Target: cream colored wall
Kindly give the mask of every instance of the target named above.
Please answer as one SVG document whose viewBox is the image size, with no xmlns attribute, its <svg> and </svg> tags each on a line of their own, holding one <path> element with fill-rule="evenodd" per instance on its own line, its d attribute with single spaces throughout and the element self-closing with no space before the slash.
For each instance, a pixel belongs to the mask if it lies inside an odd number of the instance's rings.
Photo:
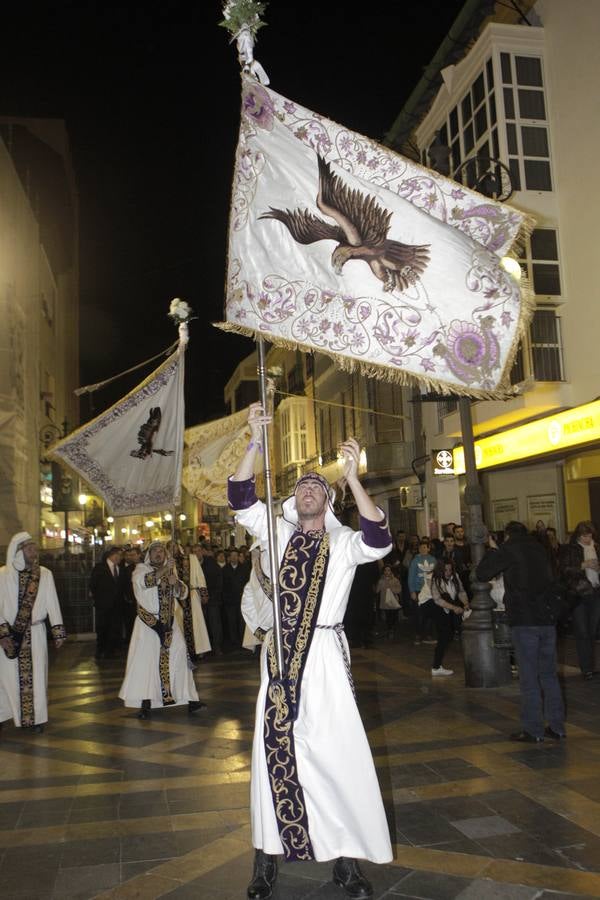
<svg viewBox="0 0 600 900">
<path fill-rule="evenodd" d="M 47 386 L 46 373 L 52 376 L 54 384 L 52 420 L 59 426 L 66 417 L 72 429 L 79 423 L 78 401 L 73 392 L 79 383 L 78 259 L 77 232 L 73 232 L 74 264 L 71 270 L 55 277 L 40 241 L 38 224 L 4 142 L 0 140 L 0 486 L 0 548 L 4 547 L 16 531 L 25 529 L 38 538 L 40 521 L 40 429 L 51 420 L 46 418 L 42 395 Z M 42 292 L 49 298 L 54 297 L 53 322 L 51 326 L 42 312 Z M 62 126 L 66 148 L 66 132 Z M 70 171 L 67 159 L 64 166 Z"/>
<path fill-rule="evenodd" d="M 39 321 L 38 317 L 39 279 L 38 265 L 39 247 L 38 227 L 4 144 L 0 140 L 0 321 L 3 325 L 0 329 L 0 547 L 5 547 L 15 531 L 26 530 L 37 537 L 39 528 L 39 455 L 38 451 L 39 405 Z"/>
<path fill-rule="evenodd" d="M 495 500 L 517 499 L 518 509 L 514 518 L 525 523 L 529 528 L 533 528 L 538 517 L 544 519 L 543 515 L 531 515 L 528 511 L 528 499 L 543 496 L 554 496 L 556 500 L 556 511 L 557 519 L 553 522 L 545 521 L 545 525 L 551 525 L 557 528 L 560 537 L 564 537 L 564 524 L 562 520 L 562 486 L 560 469 L 553 463 L 541 464 L 481 473 L 482 484 L 486 498 L 486 521 L 492 526 L 492 505 Z"/>
<path fill-rule="evenodd" d="M 559 228 L 567 302 L 561 310 L 567 374 L 573 389 L 572 401 L 575 406 L 597 397 L 600 375 L 600 290 L 597 272 L 598 238 L 598 208 L 600 200 L 598 157 L 600 142 L 600 3 L 596 0 L 539 0 L 535 8 L 543 23 L 546 43 L 546 72 L 559 216 Z"/>
</svg>

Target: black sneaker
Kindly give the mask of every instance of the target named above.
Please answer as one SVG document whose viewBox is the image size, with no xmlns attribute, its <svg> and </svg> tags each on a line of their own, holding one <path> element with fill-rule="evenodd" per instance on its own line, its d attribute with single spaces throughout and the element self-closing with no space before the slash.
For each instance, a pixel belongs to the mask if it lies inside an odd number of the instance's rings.
<svg viewBox="0 0 600 900">
<path fill-rule="evenodd" d="M 207 704 L 199 700 L 197 701 L 188 701 L 188 714 L 192 715 L 207 707 Z"/>
<path fill-rule="evenodd" d="M 544 741 L 544 736 L 535 736 L 526 731 L 521 731 L 510 734 L 510 740 L 520 742 L 539 743 Z"/>
<path fill-rule="evenodd" d="M 549 726 L 545 727 L 545 736 L 557 741 L 565 740 L 567 736 L 564 731 L 556 731 Z"/>
</svg>

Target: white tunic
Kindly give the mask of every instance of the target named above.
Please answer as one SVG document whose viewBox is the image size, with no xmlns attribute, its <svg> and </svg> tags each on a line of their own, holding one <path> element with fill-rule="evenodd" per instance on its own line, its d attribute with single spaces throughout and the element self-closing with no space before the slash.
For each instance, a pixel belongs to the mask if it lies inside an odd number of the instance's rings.
<svg viewBox="0 0 600 900">
<path fill-rule="evenodd" d="M 127 707 L 140 707 L 143 700 L 150 700 L 152 708 L 163 707 L 159 664 L 160 642 L 158 634 L 137 616 L 134 625 L 128 653 L 126 671 L 119 695 Z M 187 652 L 183 633 L 176 614 L 173 621 L 172 641 L 169 652 L 169 671 L 171 695 L 175 700 L 175 706 L 199 699 L 192 672 L 188 666 Z M 136 566 L 132 578 L 132 582 L 137 603 L 154 616 L 159 614 L 159 595 L 157 587 L 145 587 L 145 576 L 154 571 L 151 566 L 141 563 Z"/>
<path fill-rule="evenodd" d="M 62 616 L 52 573 L 46 567 L 40 567 L 40 580 L 36 598 L 32 610 L 31 623 L 31 649 L 33 676 L 34 724 L 42 724 L 48 721 L 47 693 L 48 673 L 48 647 L 45 621 L 48 617 L 52 627 L 62 625 Z M 19 687 L 19 674 L 18 659 L 9 659 L 0 647 L 0 723 L 12 718 L 16 727 L 21 727 L 21 699 Z M 7 623 L 12 626 L 18 611 L 18 596 L 19 574 L 13 565 L 16 545 L 14 537 L 7 551 L 7 564 L 0 569 L 0 623 Z M 17 535 L 20 544 L 23 535 Z"/>
<path fill-rule="evenodd" d="M 190 599 L 193 627 L 195 649 L 197 654 L 204 654 L 211 651 L 211 645 L 202 607 L 200 589 L 206 589 L 206 581 L 202 568 L 198 559 L 194 553 L 190 553 L 189 560 L 190 586 Z"/>
<path fill-rule="evenodd" d="M 304 792 L 311 842 L 317 862 L 344 857 L 368 859 L 377 863 L 388 863 L 392 858 L 389 832 L 377 777 L 369 745 L 348 678 L 338 637 L 333 630 L 316 628 L 304 669 L 298 718 L 294 724 L 294 737 L 299 778 Z M 325 520 L 330 536 L 330 551 L 326 579 L 318 616 L 318 625 L 332 626 L 342 622 L 356 565 L 379 559 L 389 552 L 390 547 L 376 548 L 365 544 L 361 534 L 336 522 L 332 529 Z M 268 676 L 266 648 L 270 635 L 266 638 L 261 655 L 261 684 L 257 701 L 252 760 L 251 796 L 251 820 L 254 847 L 270 854 L 283 854 L 275 815 L 266 762 L 263 728 Z M 236 513 L 237 522 L 263 542 L 268 538 L 264 503 L 258 501 L 252 506 Z M 250 630 L 272 624 L 272 609 L 269 624 L 265 619 L 265 605 L 246 602 L 243 609 Z M 277 518 L 277 537 L 280 560 L 294 529 L 294 525 Z M 293 518 L 286 509 L 287 500 L 283 511 L 288 519 Z M 341 636 L 348 654 L 346 638 Z"/>
</svg>

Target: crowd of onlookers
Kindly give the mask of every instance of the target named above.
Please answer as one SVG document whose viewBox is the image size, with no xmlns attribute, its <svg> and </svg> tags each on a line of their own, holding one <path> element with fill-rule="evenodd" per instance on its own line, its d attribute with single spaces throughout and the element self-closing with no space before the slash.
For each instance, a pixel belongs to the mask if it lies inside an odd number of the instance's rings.
<svg viewBox="0 0 600 900">
<path fill-rule="evenodd" d="M 396 532 L 393 549 L 381 562 L 358 568 L 349 600 L 346 624 L 349 640 L 355 646 L 370 646 L 375 636 L 395 637 L 405 621 L 412 623 L 412 628 L 402 628 L 405 633 L 414 635 L 414 644 L 427 643 L 436 644 L 432 669 L 433 674 L 450 674 L 442 665 L 444 652 L 452 638 L 460 634 L 462 623 L 470 614 L 472 564 L 470 547 L 466 540 L 464 526 L 449 522 L 441 539 Z M 543 549 L 557 587 L 564 597 L 563 611 L 558 623 L 561 630 L 573 632 L 579 663 L 585 678 L 592 678 L 594 670 L 593 647 L 600 624 L 600 549 L 595 528 L 592 522 L 580 522 L 566 543 L 560 544 L 555 530 L 539 520 L 531 534 Z M 502 577 L 492 580 L 492 594 L 498 614 L 504 612 Z M 502 545 L 505 536 L 502 531 L 490 535 L 492 544 Z"/>
<path fill-rule="evenodd" d="M 448 523 L 441 539 L 396 531 L 393 547 L 382 561 L 357 567 L 344 623 L 351 646 L 370 647 L 375 639 L 410 638 L 415 644 L 435 644 L 432 675 L 448 675 L 452 671 L 443 667 L 444 653 L 454 637 L 460 636 L 463 623 L 471 613 L 473 563 L 463 524 Z M 585 678 L 591 678 L 594 671 L 594 641 L 600 625 L 600 550 L 594 525 L 590 522 L 579 523 L 567 543 L 559 544 L 556 530 L 539 520 L 531 534 L 543 549 L 553 576 L 565 596 L 564 611 L 558 627 L 574 635 L 580 665 Z M 245 628 L 241 612 L 241 597 L 251 571 L 250 551 L 246 546 L 225 548 L 206 542 L 177 549 L 184 557 L 194 553 L 201 565 L 207 589 L 202 593 L 202 608 L 214 656 L 242 648 Z M 111 656 L 128 644 L 136 614 L 136 602 L 132 587 L 132 572 L 143 557 L 139 546 L 111 547 L 92 571 L 89 584 L 94 604 L 98 657 Z M 502 577 L 491 581 L 497 616 L 504 611 Z M 491 534 L 492 542 L 502 546 L 503 532 Z"/>
</svg>

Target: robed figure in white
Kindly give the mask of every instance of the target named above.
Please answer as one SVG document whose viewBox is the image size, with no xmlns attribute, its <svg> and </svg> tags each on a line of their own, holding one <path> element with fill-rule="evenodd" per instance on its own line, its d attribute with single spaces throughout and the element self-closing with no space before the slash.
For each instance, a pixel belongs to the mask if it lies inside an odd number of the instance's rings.
<svg viewBox="0 0 600 900">
<path fill-rule="evenodd" d="M 185 584 L 188 590 L 187 598 L 180 597 L 180 601 L 176 606 L 176 616 L 185 638 L 189 657 L 193 661 L 211 650 L 211 645 L 202 607 L 208 600 L 205 577 L 197 557 L 194 552 L 186 553 L 180 543 L 173 540 L 166 544 L 167 553 L 175 560 L 179 577 Z"/>
<path fill-rule="evenodd" d="M 201 656 L 211 651 L 211 645 L 202 605 L 208 602 L 208 595 L 205 577 L 199 560 L 194 552 L 189 553 L 189 576 L 190 598 L 195 654 Z"/>
<path fill-rule="evenodd" d="M 132 582 L 137 604 L 137 616 L 133 629 L 128 654 L 126 671 L 119 695 L 127 707 L 139 707 L 141 718 L 149 718 L 151 708 L 187 704 L 191 713 L 205 705 L 200 704 L 182 630 L 175 608 L 180 599 L 186 601 L 188 589 L 184 582 L 179 579 L 174 560 L 168 556 L 163 542 L 155 541 L 150 545 L 143 562 L 137 565 L 132 577 Z"/>
<path fill-rule="evenodd" d="M 283 853 L 287 859 L 336 860 L 332 877 L 351 897 L 370 897 L 373 890 L 356 863 L 357 857 L 382 864 L 392 860 L 390 837 L 375 768 L 354 695 L 348 646 L 342 624 L 356 565 L 384 558 L 393 543 L 383 512 L 373 504 L 358 479 L 359 446 L 352 438 L 341 446 L 346 459 L 344 474 L 360 514 L 360 532 L 341 525 L 333 513 L 328 483 L 320 475 L 309 473 L 299 480 L 293 496 L 283 503 L 283 515 L 276 520 L 276 538 L 280 558 L 279 579 L 284 656 L 287 662 L 286 679 L 278 678 L 267 604 L 244 604 L 247 624 L 260 636 L 265 631 L 261 662 L 261 685 L 257 702 L 251 778 L 251 825 L 256 854 L 254 876 L 248 888 L 248 898 L 268 897 L 277 872 L 275 857 Z M 245 456 L 229 483 L 229 501 L 238 521 L 263 544 L 267 539 L 266 506 L 255 497 L 253 475 L 256 451 L 261 439 L 261 423 L 271 420 L 262 414 L 260 404 L 253 404 L 248 417 L 253 436 Z"/>
<path fill-rule="evenodd" d="M 46 619 L 50 622 L 52 638 L 58 648 L 64 643 L 66 636 L 52 572 L 38 563 L 38 549 L 30 534 L 22 532 L 13 536 L 8 548 L 5 566 L 0 569 L 0 723 L 12 718 L 16 727 L 34 727 L 40 731 L 48 719 L 47 694 L 48 672 L 48 650 Z"/>
</svg>

